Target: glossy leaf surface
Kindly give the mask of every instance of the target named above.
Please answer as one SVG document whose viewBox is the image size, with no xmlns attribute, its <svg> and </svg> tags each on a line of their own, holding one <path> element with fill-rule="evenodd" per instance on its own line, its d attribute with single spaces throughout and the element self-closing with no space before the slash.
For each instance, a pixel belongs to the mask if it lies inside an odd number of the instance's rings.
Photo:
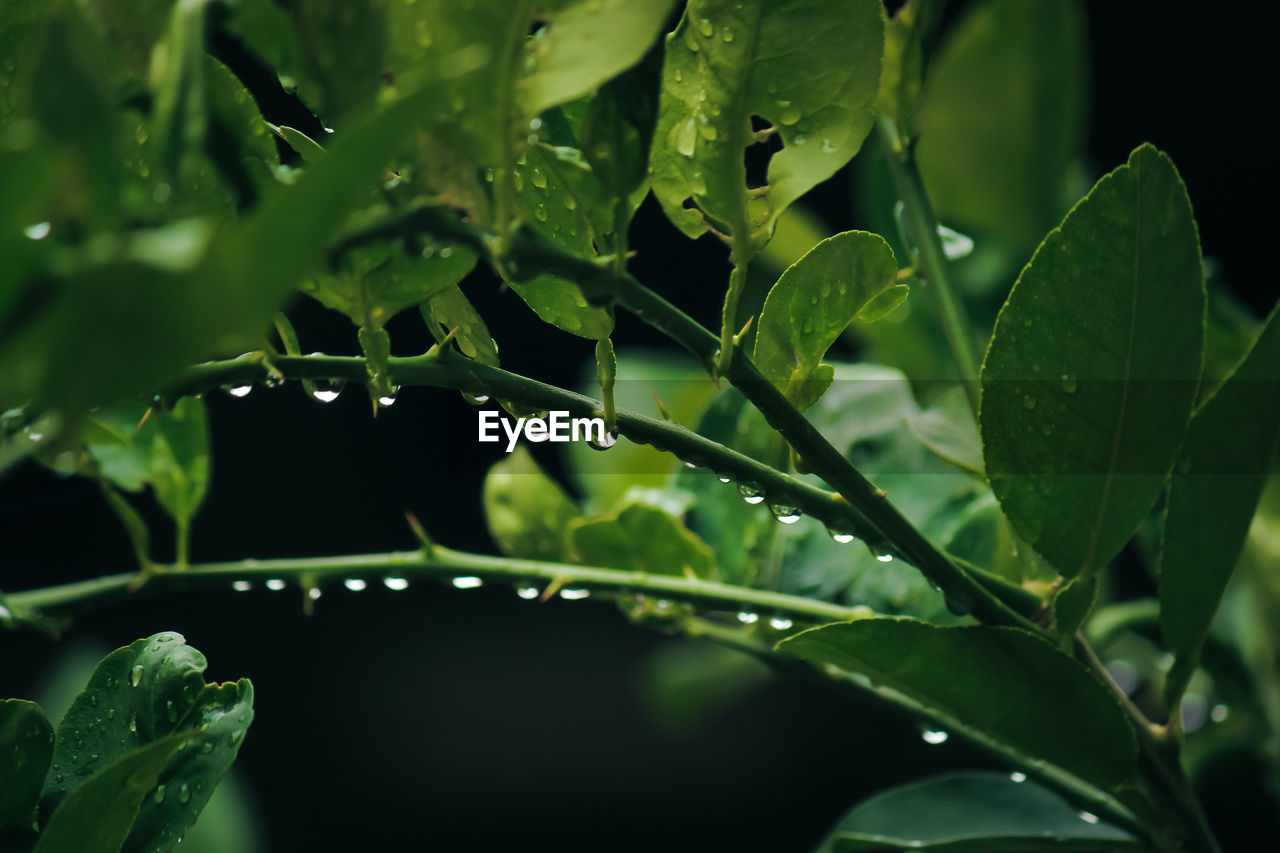
<svg viewBox="0 0 1280 853">
<path fill-rule="evenodd" d="M 1159 578 L 1160 618 L 1167 650 L 1182 657 L 1194 653 L 1205 639 L 1212 617 L 1240 554 L 1265 485 L 1280 437 L 1280 311 L 1273 311 L 1248 354 L 1227 381 L 1194 414 L 1167 499 Z"/>
<path fill-rule="evenodd" d="M 982 853 L 995 850 L 1034 853 L 1041 851 L 1088 851 L 1092 853 L 1144 849 L 1139 842 L 1123 830 L 1086 816 L 1053 792 L 1019 774 L 1013 778 L 1006 774 L 973 771 L 946 774 L 892 788 L 868 798 L 844 815 L 815 853 L 843 853 L 910 850 Z"/>
<path fill-rule="evenodd" d="M 16 699 L 0 700 L 0 777 L 4 782 L 0 789 L 0 827 L 29 827 L 33 819 L 36 806 L 53 753 L 53 729 L 47 717 L 36 703 Z"/>
<path fill-rule="evenodd" d="M 832 376 L 831 369 L 821 370 L 821 361 L 829 349 L 855 317 L 876 304 L 889 290 L 897 300 L 906 297 L 906 287 L 894 284 L 898 267 L 892 251 L 882 237 L 864 232 L 844 232 L 821 242 L 783 273 L 766 298 L 757 327 L 753 360 L 760 371 L 800 410 L 806 409 L 828 389 Z"/>
<path fill-rule="evenodd" d="M 900 693 L 1021 755 L 1058 766 L 1099 787 L 1110 789 L 1125 781 L 1134 770 L 1137 755 L 1135 741 L 1126 716 L 1114 696 L 1083 667 L 1044 640 L 1018 628 L 938 627 L 910 619 L 869 619 L 814 628 L 779 643 L 779 650 L 821 665 L 832 665 L 870 679 L 871 683 Z"/>
<path fill-rule="evenodd" d="M 879 1 L 863 0 L 839 3 L 811 0 L 695 0 L 689 4 L 676 30 L 667 37 L 659 114 L 650 161 L 652 186 L 668 217 L 686 234 L 696 238 L 710 226 L 721 233 L 766 243 L 778 215 L 797 198 L 833 174 L 856 154 L 871 128 L 884 44 L 884 25 Z M 752 115 L 772 124 L 784 147 L 770 158 L 766 188 L 749 192 L 743 152 L 755 142 Z M 841 57 L 840 63 L 825 65 L 813 63 L 813 50 Z"/>
<path fill-rule="evenodd" d="M 1020 277 L 1000 314 L 983 368 L 980 422 L 986 470 L 998 499 L 1020 536 L 1067 576 L 1094 572 L 1114 557 L 1151 509 L 1176 458 L 1194 404 L 1202 363 L 1205 296 L 1197 231 L 1184 186 L 1168 156 L 1147 144 L 1134 151 L 1127 164 L 1106 175 L 1047 238 Z"/>
<path fill-rule="evenodd" d="M 690 574 L 703 578 L 711 577 L 714 569 L 714 557 L 709 547 L 695 534 L 688 530 L 678 518 L 660 508 L 642 503 L 631 503 L 613 513 L 580 519 L 570 525 L 567 532 L 571 551 L 576 561 L 588 565 L 659 574 Z"/>
</svg>

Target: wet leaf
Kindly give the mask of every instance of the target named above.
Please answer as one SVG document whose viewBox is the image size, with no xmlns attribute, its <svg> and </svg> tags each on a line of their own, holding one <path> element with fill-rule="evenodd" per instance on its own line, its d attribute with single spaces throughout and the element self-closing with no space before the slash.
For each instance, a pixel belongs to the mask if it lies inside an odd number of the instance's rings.
<svg viewBox="0 0 1280 853">
<path fill-rule="evenodd" d="M 1109 563 L 1152 508 L 1176 458 L 1194 403 L 1202 362 L 1205 296 L 1197 231 L 1185 189 L 1169 157 L 1147 144 L 1134 151 L 1127 164 L 1106 175 L 1046 239 L 1020 277 L 1000 314 L 982 372 L 981 428 L 987 473 L 1004 510 L 1020 536 L 1067 576 L 1092 573 Z"/>
<path fill-rule="evenodd" d="M 0 700 L 0 778 L 5 782 L 0 788 L 0 827 L 29 827 L 34 819 L 36 806 L 53 753 L 53 729 L 43 710 L 35 703 L 17 699 Z"/>
<path fill-rule="evenodd" d="M 420 306 L 424 318 L 437 340 L 441 340 L 450 331 L 457 330 L 454 340 L 458 349 L 465 355 L 482 363 L 497 366 L 499 362 L 498 349 L 485 323 L 458 286 L 451 286 L 437 292 Z"/>
<path fill-rule="evenodd" d="M 1021 629 L 984 627 L 938 627 L 914 620 L 880 618 L 828 625 L 806 631 L 780 642 L 778 649 L 821 666 L 830 665 L 867 677 L 876 687 L 887 688 L 953 720 L 955 724 L 1029 760 L 1046 761 L 1104 789 L 1112 789 L 1130 777 L 1136 767 L 1137 747 L 1128 720 L 1116 698 L 1088 671 L 1041 638 Z"/>
<path fill-rule="evenodd" d="M 1159 577 L 1160 619 L 1167 650 L 1181 657 L 1192 657 L 1203 643 L 1215 611 L 1238 560 L 1275 457 L 1280 434 L 1280 310 L 1273 310 L 1248 354 L 1222 386 L 1194 413 L 1167 498 Z"/>
<path fill-rule="evenodd" d="M 508 556 L 555 561 L 567 560 L 566 528 L 581 512 L 561 487 L 546 474 L 524 447 L 519 446 L 511 454 L 491 467 L 485 478 L 483 489 L 483 499 L 486 521 L 490 534 L 500 550 Z"/>
<path fill-rule="evenodd" d="M 649 573 L 680 575 L 690 573 L 701 578 L 711 577 L 714 572 L 714 557 L 710 548 L 677 518 L 660 508 L 644 503 L 630 503 L 614 512 L 603 515 L 577 519 L 569 525 L 567 532 L 570 550 L 576 562 L 588 565 Z"/>
<path fill-rule="evenodd" d="M 882 237 L 864 232 L 844 232 L 819 243 L 782 274 L 767 296 L 757 326 L 753 359 L 760 371 L 801 411 L 809 407 L 827 390 L 833 375 L 830 369 L 822 370 L 821 360 L 849 323 L 886 291 L 898 289 L 903 297 L 907 288 L 895 285 L 897 264 L 892 251 Z"/>
<path fill-rule="evenodd" d="M 686 234 L 695 238 L 712 226 L 720 233 L 748 238 L 757 245 L 767 242 L 776 219 L 794 200 L 833 174 L 857 153 L 872 124 L 884 45 L 883 8 L 874 0 L 834 3 L 817 0 L 696 0 L 688 5 L 677 29 L 667 37 L 658 121 L 650 161 L 652 186 L 668 217 Z M 753 115 L 773 125 L 784 147 L 770 158 L 766 188 L 749 191 L 743 152 L 756 141 L 752 125 Z M 837 64 L 814 64 L 815 34 L 820 32 L 821 51 L 842 58 Z"/>
<path fill-rule="evenodd" d="M 1003 773 L 968 771 L 937 776 L 882 791 L 859 804 L 845 814 L 814 853 L 841 853 L 857 851 L 944 850 L 955 853 L 1012 850 L 1028 853 L 1056 851 L 1089 851 L 1093 853 L 1146 849 L 1138 840 L 1117 827 L 1088 818 L 1054 792 L 1019 774 L 1020 782 Z"/>
</svg>

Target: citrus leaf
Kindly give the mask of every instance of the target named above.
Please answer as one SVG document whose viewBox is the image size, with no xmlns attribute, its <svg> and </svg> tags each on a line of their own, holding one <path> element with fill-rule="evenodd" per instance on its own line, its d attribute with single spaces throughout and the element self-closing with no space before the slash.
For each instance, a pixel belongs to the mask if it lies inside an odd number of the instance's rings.
<svg viewBox="0 0 1280 853">
<path fill-rule="evenodd" d="M 455 285 L 436 292 L 420 306 L 421 313 L 438 341 L 451 330 L 457 330 L 455 339 L 458 349 L 465 355 L 482 363 L 496 366 L 499 362 L 498 349 L 483 319 L 471 304 L 459 287 Z"/>
<path fill-rule="evenodd" d="M 1149 144 L 1135 150 L 1127 163 L 1104 177 L 1045 240 L 1020 276 L 998 318 L 983 368 L 980 420 L 986 470 L 1000 503 L 1020 536 L 1067 576 L 1094 572 L 1116 555 L 1151 509 L 1176 458 L 1194 403 L 1202 362 L 1205 295 L 1197 231 L 1184 186 L 1169 158 Z"/>
<path fill-rule="evenodd" d="M 639 61 L 659 34 L 674 2 L 667 0 L 559 0 L 546 33 L 535 37 L 532 46 L 532 69 L 519 83 L 520 100 L 527 114 L 536 115 L 550 107 L 567 102 L 592 91 L 601 83 L 614 77 Z"/>
<path fill-rule="evenodd" d="M 1194 413 L 1167 499 L 1159 578 L 1160 619 L 1167 650 L 1181 657 L 1194 655 L 1206 637 L 1212 617 L 1240 554 L 1268 476 L 1280 436 L 1280 309 L 1274 309 L 1249 353 L 1223 385 Z"/>
<path fill-rule="evenodd" d="M 882 791 L 859 804 L 845 814 L 814 853 L 914 850 L 983 853 L 994 850 L 1034 853 L 1041 851 L 1086 851 L 1098 853 L 1146 848 L 1125 831 L 1084 815 L 1052 791 L 1019 774 L 1015 776 L 991 772 L 970 771 L 945 774 Z"/>
<path fill-rule="evenodd" d="M 494 464 L 486 475 L 483 487 L 483 502 L 487 526 L 494 541 L 503 553 L 515 557 L 556 561 L 564 561 L 568 555 L 565 539 L 567 526 L 582 513 L 560 486 L 546 474 L 524 447 L 519 446 L 506 459 Z"/>
<path fill-rule="evenodd" d="M 757 328 L 753 360 L 762 373 L 800 410 L 806 409 L 826 391 L 832 375 L 819 376 L 818 370 L 823 356 L 854 318 L 884 292 L 895 287 L 897 264 L 890 246 L 877 235 L 852 230 L 823 240 L 785 271 L 767 294 Z"/>
<path fill-rule="evenodd" d="M 692 574 L 701 578 L 711 577 L 714 571 L 714 557 L 709 547 L 676 517 L 657 507 L 639 502 L 625 505 L 616 512 L 572 521 L 567 530 L 568 543 L 575 561 L 588 565 L 659 574 Z"/>
<path fill-rule="evenodd" d="M 832 175 L 856 154 L 872 126 L 884 45 L 883 10 L 876 0 L 831 3 L 822 0 L 692 0 L 675 31 L 667 37 L 658 118 L 650 162 L 652 188 L 667 215 L 685 234 L 696 238 L 710 226 L 727 235 L 750 238 L 758 245 L 766 243 L 778 215 L 804 193 Z M 749 193 L 743 152 L 756 141 L 752 126 L 753 115 L 772 124 L 784 146 L 769 160 L 767 189 Z M 837 64 L 814 63 L 815 52 L 841 57 Z"/>
<path fill-rule="evenodd" d="M 0 788 L 0 828 L 14 826 L 29 827 L 33 821 L 35 810 L 53 752 L 53 729 L 42 709 L 36 703 L 15 699 L 0 701 L 0 778 L 5 782 Z"/>
<path fill-rule="evenodd" d="M 945 716 L 1007 750 L 1033 760 L 1047 761 L 1102 789 L 1112 789 L 1130 777 L 1135 767 L 1138 749 L 1128 720 L 1115 697 L 1088 671 L 1041 638 L 1021 629 L 979 626 L 941 627 L 910 619 L 875 618 L 814 628 L 780 642 L 778 649 L 821 666 L 831 665 L 868 678 L 874 686 L 885 687 Z"/>
<path fill-rule="evenodd" d="M 1060 218 L 1069 166 L 1082 154 L 1087 96 L 1085 25 L 1080 4 L 1071 0 L 1042 0 L 1030 4 L 1016 0 L 988 0 L 973 5 L 944 41 L 932 63 L 918 118 L 920 130 L 916 156 L 930 198 L 941 221 L 998 235 L 1029 248 Z"/>
<path fill-rule="evenodd" d="M 53 813 L 35 848 L 35 853 L 118 853 L 142 805 L 146 802 L 171 756 L 202 738 L 198 733 L 182 732 L 142 746 L 122 756 L 85 780 L 72 791 Z"/>
</svg>

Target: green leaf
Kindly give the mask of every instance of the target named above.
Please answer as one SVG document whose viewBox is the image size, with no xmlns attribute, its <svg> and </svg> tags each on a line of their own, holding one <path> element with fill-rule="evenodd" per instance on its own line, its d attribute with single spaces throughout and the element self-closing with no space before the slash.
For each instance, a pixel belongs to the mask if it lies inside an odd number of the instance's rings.
<svg viewBox="0 0 1280 853">
<path fill-rule="evenodd" d="M 852 230 L 823 240 L 783 273 L 765 299 L 757 328 L 753 360 L 762 373 L 801 411 L 809 407 L 827 390 L 833 374 L 819 370 L 822 359 L 850 322 L 887 290 L 898 290 L 904 296 L 907 288 L 895 286 L 897 263 L 887 243 L 877 235 Z"/>
<path fill-rule="evenodd" d="M 554 149 L 544 146 L 532 146 L 515 170 L 515 185 L 522 208 L 534 228 L 562 248 L 580 257 L 591 258 L 596 256 L 598 221 L 611 221 L 612 201 L 599 185 L 589 166 L 572 149 Z M 525 282 L 512 282 L 511 287 L 543 320 L 563 330 L 593 340 L 607 337 L 613 329 L 613 316 L 605 309 L 590 306 L 576 283 L 547 273 Z"/>
<path fill-rule="evenodd" d="M 778 649 L 821 666 L 832 665 L 870 679 L 872 685 L 898 693 L 1002 750 L 1030 760 L 1044 760 L 1104 789 L 1116 788 L 1133 774 L 1137 756 L 1136 742 L 1124 712 L 1115 697 L 1092 674 L 1043 639 L 1021 629 L 986 627 L 939 627 L 908 619 L 869 619 L 814 628 L 780 642 Z"/>
<path fill-rule="evenodd" d="M 325 155 L 325 150 L 321 145 L 299 130 L 286 126 L 279 126 L 271 125 L 272 131 L 282 139 L 307 163 L 316 163 Z"/>
<path fill-rule="evenodd" d="M 547 30 L 535 37 L 531 47 L 532 69 L 519 83 L 520 102 L 527 114 L 535 115 L 553 106 L 567 102 L 592 91 L 601 83 L 614 77 L 639 61 L 659 34 L 673 5 L 672 0 L 559 0 Z"/>
<path fill-rule="evenodd" d="M 184 397 L 175 404 L 172 410 L 155 417 L 155 430 L 151 448 L 150 479 L 160 504 L 180 526 L 185 526 L 197 513 L 204 499 L 210 479 L 210 454 L 207 413 L 204 401 L 197 397 Z"/>
<path fill-rule="evenodd" d="M 436 292 L 419 307 L 424 319 L 436 338 L 440 340 L 450 331 L 457 329 L 455 339 L 458 349 L 465 355 L 482 363 L 497 366 L 499 362 L 498 349 L 484 321 L 457 285 Z"/>
<path fill-rule="evenodd" d="M 652 188 L 668 216 L 685 234 L 695 238 L 711 227 L 724 234 L 751 240 L 757 246 L 767 241 L 777 217 L 795 200 L 834 173 L 856 154 L 872 126 L 884 44 L 883 8 L 877 0 L 834 3 L 818 0 L 692 0 L 676 30 L 667 37 L 659 115 L 650 160 Z M 757 140 L 752 129 L 752 115 L 771 122 L 784 146 L 769 161 L 767 187 L 749 190 L 743 152 Z M 818 53 L 841 58 L 835 63 L 816 62 Z"/>
<path fill-rule="evenodd" d="M 210 0 L 186 0 L 173 4 L 167 34 L 153 51 L 150 65 L 151 87 L 154 97 L 152 124 L 160 149 L 160 161 L 171 176 L 178 173 L 184 153 L 202 149 L 208 124 L 205 82 L 206 62 L 204 52 L 206 37 L 205 20 Z"/>
<path fill-rule="evenodd" d="M 1105 176 L 1046 239 L 1020 277 L 1000 314 L 982 372 L 980 425 L 987 473 L 1004 510 L 1020 536 L 1068 577 L 1095 572 L 1117 554 L 1151 509 L 1176 458 L 1194 403 L 1202 362 L 1205 296 L 1197 231 L 1185 189 L 1170 159 L 1146 144 L 1133 152 L 1127 164 Z"/>
<path fill-rule="evenodd" d="M 908 420 L 909 427 L 917 439 L 940 457 L 962 469 L 984 477 L 981 440 L 964 392 L 962 388 L 950 388 L 927 408 L 916 411 Z"/>
<path fill-rule="evenodd" d="M 506 459 L 494 464 L 486 475 L 483 487 L 483 502 L 486 522 L 492 538 L 502 553 L 515 557 L 563 562 L 567 557 L 566 528 L 581 512 L 561 487 L 547 475 L 523 446 L 519 446 Z"/>
<path fill-rule="evenodd" d="M 1274 309 L 1249 352 L 1229 378 L 1194 414 L 1167 499 L 1159 578 L 1160 620 L 1167 649 L 1180 657 L 1193 656 L 1206 637 L 1210 622 L 1241 552 L 1280 440 L 1280 309 Z"/>
<path fill-rule="evenodd" d="M 690 573 L 703 579 L 714 575 L 714 556 L 710 548 L 677 518 L 662 509 L 648 504 L 636 502 L 628 504 L 613 513 L 574 520 L 568 527 L 567 536 L 571 553 L 576 562 L 588 565 L 649 573 L 680 575 Z"/>
<path fill-rule="evenodd" d="M 17 699 L 8 699 L 0 702 L 0 779 L 4 780 L 0 790 L 0 828 L 13 826 L 28 827 L 32 824 L 38 799 L 53 753 L 53 729 L 43 710 L 35 703 Z"/>
<path fill-rule="evenodd" d="M 937 0 L 907 0 L 889 20 L 886 27 L 884 61 L 877 100 L 877 114 L 891 118 L 899 125 L 901 135 L 911 138 L 911 121 L 919 101 L 923 82 L 925 62 L 925 43 L 933 34 L 941 20 L 944 3 Z"/>
<path fill-rule="evenodd" d="M 246 731 L 253 720 L 253 686 L 246 678 L 234 683 L 206 684 L 194 706 L 183 722 L 183 727 L 199 732 L 203 737 L 199 746 L 191 745 L 173 755 L 160 775 L 155 793 L 140 810 L 121 853 L 143 853 L 162 848 L 193 825 L 236 758 Z"/>
<path fill-rule="evenodd" d="M 141 806 L 146 802 L 171 756 L 204 738 L 197 733 L 182 732 L 142 746 L 124 755 L 87 779 L 72 791 L 53 813 L 35 848 L 35 853 L 117 853 L 128 835 Z"/>
<path fill-rule="evenodd" d="M 1087 89 L 1085 25 L 1080 4 L 1070 0 L 986 0 L 971 6 L 943 43 L 931 67 L 918 122 L 921 129 L 915 152 L 924 182 L 939 218 L 964 230 L 973 229 L 995 234 L 1029 248 L 1062 216 L 1068 169 L 1083 151 Z"/>
<path fill-rule="evenodd" d="M 860 803 L 843 816 L 815 853 L 913 850 L 985 853 L 994 850 L 1036 853 L 1043 851 L 1086 851 L 1090 853 L 1147 849 L 1124 830 L 1086 817 L 1054 792 L 1020 775 L 1021 782 L 1001 773 L 970 771 L 945 774 L 885 790 Z"/>
<path fill-rule="evenodd" d="M 339 120 L 372 104 L 382 82 L 389 36 L 387 13 L 382 3 L 356 3 L 349 0 L 301 0 L 294 10 L 294 31 L 306 70 L 319 92 L 303 92 L 304 97 L 315 99 L 319 114 L 332 126 L 337 127 Z M 285 42 L 276 40 L 276 48 L 284 47 Z"/>
</svg>

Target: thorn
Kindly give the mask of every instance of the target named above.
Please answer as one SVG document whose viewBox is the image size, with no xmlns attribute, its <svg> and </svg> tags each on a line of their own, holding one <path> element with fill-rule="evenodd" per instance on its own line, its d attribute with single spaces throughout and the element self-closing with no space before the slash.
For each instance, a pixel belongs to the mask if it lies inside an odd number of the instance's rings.
<svg viewBox="0 0 1280 853">
<path fill-rule="evenodd" d="M 898 270 L 896 276 L 896 280 L 901 281 L 912 278 L 916 275 L 916 269 L 914 265 Z"/>
<path fill-rule="evenodd" d="M 685 578 L 689 580 L 698 580 L 698 577 L 691 567 L 691 566 L 685 564 L 682 569 Z"/>
<path fill-rule="evenodd" d="M 875 492 L 876 497 L 882 499 L 887 499 L 887 493 L 882 489 L 876 489 Z"/>
<path fill-rule="evenodd" d="M 660 399 L 655 391 L 651 392 L 651 393 L 659 411 L 660 415 L 664 421 L 674 422 L 674 420 L 670 413 Z"/>
<path fill-rule="evenodd" d="M 554 597 L 569 580 L 569 578 L 562 576 L 556 576 L 542 593 L 539 598 L 539 601 L 544 603 Z"/>
<path fill-rule="evenodd" d="M 413 533 L 420 543 L 422 552 L 425 559 L 433 559 L 436 546 L 421 523 L 411 511 L 406 511 L 404 515 Z"/>
<path fill-rule="evenodd" d="M 434 358 L 441 358 L 447 349 L 449 344 L 453 342 L 461 326 L 455 326 L 446 334 L 444 338 L 434 345 L 428 350 L 427 357 Z"/>
<path fill-rule="evenodd" d="M 746 335 L 752 324 L 755 316 L 753 314 L 746 322 L 740 331 L 734 336 L 733 341 L 734 346 L 737 346 L 740 342 L 742 337 Z"/>
<path fill-rule="evenodd" d="M 144 414 L 136 426 L 134 431 L 140 430 L 145 423 L 150 419 L 154 411 L 154 407 L 148 407 Z"/>
</svg>

